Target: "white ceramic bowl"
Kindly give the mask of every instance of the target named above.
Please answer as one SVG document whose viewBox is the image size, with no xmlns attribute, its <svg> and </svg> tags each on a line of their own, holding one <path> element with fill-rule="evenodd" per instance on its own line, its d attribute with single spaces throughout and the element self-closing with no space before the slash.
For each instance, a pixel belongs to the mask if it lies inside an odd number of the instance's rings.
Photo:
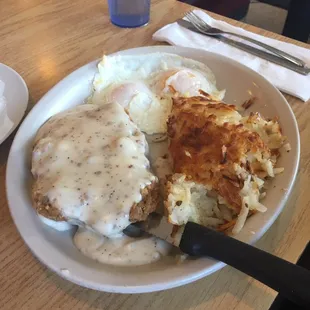
<svg viewBox="0 0 310 310">
<path fill-rule="evenodd" d="M 14 125 L 0 138 L 0 144 L 13 132 L 18 125 L 22 119 L 27 108 L 29 95 L 27 85 L 23 79 L 16 71 L 9 67 L 4 64 L 0 63 L 0 80 L 5 83 L 4 96 L 6 100 L 6 106 L 7 114 Z"/>
<path fill-rule="evenodd" d="M 94 61 L 73 72 L 49 91 L 36 105 L 25 119 L 18 132 L 13 143 L 8 160 L 6 181 L 8 201 L 11 213 L 15 223 L 22 237 L 33 253 L 40 261 L 61 276 L 77 284 L 98 290 L 122 293 L 138 293 L 162 290 L 186 284 L 206 276 L 223 267 L 223 263 L 208 259 L 195 259 L 187 260 L 180 264 L 176 264 L 174 259 L 164 259 L 156 263 L 139 267 L 117 267 L 100 264 L 82 255 L 73 245 L 72 238 L 74 231 L 62 232 L 57 232 L 41 223 L 31 206 L 30 189 L 32 181 L 30 170 L 30 165 L 32 142 L 35 135 L 40 126 L 52 115 L 83 102 L 90 93 L 92 83 L 98 61 Z M 297 172 L 300 150 L 298 129 L 295 118 L 288 104 L 280 92 L 266 80 L 255 72 L 225 57 L 200 50 L 185 48 L 156 46 L 128 50 L 117 53 L 124 55 L 144 54 L 155 52 L 164 52 L 173 53 L 200 61 L 208 65 L 216 76 L 218 88 L 227 90 L 225 99 L 227 103 L 241 104 L 252 95 L 258 99 L 251 109 L 260 112 L 267 117 L 278 116 L 284 132 L 292 146 L 292 152 L 282 154 L 278 166 L 285 168 L 284 174 L 277 176 L 268 192 L 264 203 L 268 208 L 267 213 L 254 215 L 248 220 L 243 230 L 237 237 L 244 242 L 252 243 L 259 239 L 268 229 L 275 220 L 283 208 L 290 192 Z"/>
</svg>

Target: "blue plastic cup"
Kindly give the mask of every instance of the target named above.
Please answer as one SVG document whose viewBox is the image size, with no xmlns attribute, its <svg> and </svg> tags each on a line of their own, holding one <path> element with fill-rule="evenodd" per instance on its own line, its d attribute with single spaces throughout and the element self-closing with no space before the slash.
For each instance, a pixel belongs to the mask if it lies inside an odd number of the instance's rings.
<svg viewBox="0 0 310 310">
<path fill-rule="evenodd" d="M 139 27 L 144 25 L 149 22 L 150 14 L 150 0 L 108 0 L 110 17 L 112 23 L 120 27 L 129 28 Z"/>
</svg>

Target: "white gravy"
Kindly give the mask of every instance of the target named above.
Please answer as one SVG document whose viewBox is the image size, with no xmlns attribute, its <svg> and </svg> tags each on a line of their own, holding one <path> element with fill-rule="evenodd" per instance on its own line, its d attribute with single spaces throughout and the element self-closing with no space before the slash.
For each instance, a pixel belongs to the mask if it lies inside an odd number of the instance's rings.
<svg viewBox="0 0 310 310">
<path fill-rule="evenodd" d="M 36 177 L 35 188 L 46 196 L 61 212 L 65 218 L 82 222 L 86 226 L 105 236 L 112 236 L 118 234 L 130 224 L 129 215 L 132 205 L 141 201 L 141 190 L 157 179 L 149 170 L 149 162 L 145 155 L 147 148 L 147 143 L 143 134 L 129 118 L 122 107 L 114 102 L 103 106 L 98 106 L 91 104 L 84 104 L 56 115 L 46 122 L 40 129 L 36 137 L 32 163 L 32 173 Z M 82 252 L 89 247 L 81 242 L 75 242 Z"/>
<path fill-rule="evenodd" d="M 99 262 L 112 265 L 124 266 L 149 264 L 158 260 L 162 257 L 167 255 L 171 248 L 171 246 L 165 242 L 154 237 L 150 237 L 132 238 L 122 234 L 113 238 L 109 238 L 95 234 L 95 233 L 85 229 L 79 228 L 74 237 L 74 242 L 77 248 L 85 255 Z"/>
</svg>

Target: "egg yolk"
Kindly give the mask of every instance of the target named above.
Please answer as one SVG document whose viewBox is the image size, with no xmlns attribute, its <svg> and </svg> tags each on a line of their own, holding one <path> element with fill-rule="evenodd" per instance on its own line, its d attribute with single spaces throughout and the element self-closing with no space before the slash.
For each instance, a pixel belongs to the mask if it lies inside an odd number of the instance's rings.
<svg viewBox="0 0 310 310">
<path fill-rule="evenodd" d="M 150 91 L 143 83 L 139 82 L 131 83 L 132 82 L 129 83 L 125 83 L 113 88 L 110 92 L 107 97 L 107 101 L 112 102 L 116 102 L 125 108 L 127 108 L 129 104 L 133 99 L 134 97 L 139 95 L 139 96 L 143 95 L 143 102 L 139 102 L 145 108 L 152 104 L 152 95 Z"/>
<path fill-rule="evenodd" d="M 180 69 L 182 70 L 169 70 L 165 72 L 159 77 L 159 81 L 157 84 L 157 88 L 159 87 L 161 91 L 167 94 L 173 95 L 188 96 L 188 97 L 193 96 L 199 95 L 199 91 L 202 87 L 204 81 L 204 77 L 198 72 L 190 70 Z"/>
</svg>

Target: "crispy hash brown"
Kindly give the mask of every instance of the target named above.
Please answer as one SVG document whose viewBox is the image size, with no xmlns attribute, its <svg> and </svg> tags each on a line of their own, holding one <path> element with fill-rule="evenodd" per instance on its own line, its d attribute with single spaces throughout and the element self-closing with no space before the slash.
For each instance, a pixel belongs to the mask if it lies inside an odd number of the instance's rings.
<svg viewBox="0 0 310 310">
<path fill-rule="evenodd" d="M 280 148 L 285 140 L 281 133 L 280 127 L 276 120 L 267 121 L 256 112 L 244 117 L 238 112 L 236 106 L 217 101 L 207 96 L 200 96 L 188 98 L 174 98 L 172 112 L 168 121 L 168 136 L 170 140 L 169 152 L 172 158 L 174 175 L 167 183 L 167 195 L 165 203 L 170 221 L 178 226 L 190 220 L 205 224 L 210 222 L 212 226 L 225 225 L 230 221 L 235 221 L 234 232 L 237 233 L 242 227 L 250 211 L 256 210 L 262 212 L 267 209 L 260 203 L 265 177 L 274 177 L 276 171 L 274 168 Z M 229 209 L 231 216 L 228 216 L 225 207 Z M 214 219 L 221 219 L 215 222 Z M 200 203 L 203 198 L 204 203 Z"/>
</svg>

